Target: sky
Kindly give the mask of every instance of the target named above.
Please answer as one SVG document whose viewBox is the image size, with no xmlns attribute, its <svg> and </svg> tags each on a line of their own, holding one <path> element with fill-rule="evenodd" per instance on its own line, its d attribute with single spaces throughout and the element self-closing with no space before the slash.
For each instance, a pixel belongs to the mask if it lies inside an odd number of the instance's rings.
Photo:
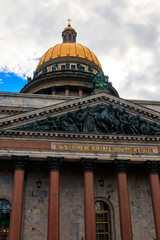
<svg viewBox="0 0 160 240">
<path fill-rule="evenodd" d="M 35 70 L 39 60 L 44 53 L 51 47 L 62 42 L 61 34 L 63 30 L 67 25 L 67 19 L 70 18 L 72 27 L 77 31 L 77 42 L 87 46 L 90 50 L 96 54 L 102 66 L 105 75 L 109 75 L 109 79 L 119 93 L 120 97 L 127 99 L 160 100 L 160 0 L 69 0 L 4 0 L 0 0 L 0 91 L 11 92 L 19 92 L 27 82 L 27 77 L 33 76 L 33 71 Z"/>
</svg>

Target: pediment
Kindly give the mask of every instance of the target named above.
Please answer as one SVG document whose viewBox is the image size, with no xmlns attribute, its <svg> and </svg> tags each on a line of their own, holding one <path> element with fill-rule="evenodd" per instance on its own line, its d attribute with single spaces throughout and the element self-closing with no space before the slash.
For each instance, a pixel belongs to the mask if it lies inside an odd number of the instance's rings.
<svg viewBox="0 0 160 240">
<path fill-rule="evenodd" d="M 160 135 L 160 113 L 146 108 L 139 105 L 123 99 L 115 97 L 105 93 L 106 92 L 103 92 L 87 97 L 77 99 L 49 106 L 36 110 L 31 111 L 14 116 L 6 118 L 0 119 L 0 127 L 1 131 L 7 131 L 11 130 L 18 131 L 25 131 L 64 132 L 81 132 L 89 134 L 108 134 L 151 135 Z M 137 128 L 135 130 L 135 121 L 137 121 L 136 125 L 137 124 L 142 124 L 141 129 Z M 57 125 L 58 121 L 63 121 L 62 124 Z M 125 121 L 130 121 L 130 123 L 126 124 Z M 73 117 L 73 116 L 78 115 L 78 118 Z M 78 123 L 78 119 L 82 122 Z M 88 125 L 88 127 L 84 127 L 84 125 Z M 77 124 L 81 125 L 79 128 Z"/>
</svg>

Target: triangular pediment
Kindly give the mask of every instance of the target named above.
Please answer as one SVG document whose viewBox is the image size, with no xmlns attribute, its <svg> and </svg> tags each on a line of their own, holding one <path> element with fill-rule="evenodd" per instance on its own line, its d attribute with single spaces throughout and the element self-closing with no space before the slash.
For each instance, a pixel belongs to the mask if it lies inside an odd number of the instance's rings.
<svg viewBox="0 0 160 240">
<path fill-rule="evenodd" d="M 4 118 L 0 120 L 0 127 L 1 131 L 15 130 L 18 131 L 36 131 L 79 132 L 87 133 L 92 134 L 119 134 L 142 135 L 140 134 L 149 135 L 160 135 L 160 113 L 141 106 L 126 100 L 109 95 L 104 92 L 87 97 L 77 99 L 49 106 L 36 110 L 31 111 L 14 116 Z M 124 122 L 128 120 L 128 125 Z M 141 130 L 139 125 L 137 124 L 142 125 Z M 137 125 L 135 129 L 135 124 Z"/>
</svg>

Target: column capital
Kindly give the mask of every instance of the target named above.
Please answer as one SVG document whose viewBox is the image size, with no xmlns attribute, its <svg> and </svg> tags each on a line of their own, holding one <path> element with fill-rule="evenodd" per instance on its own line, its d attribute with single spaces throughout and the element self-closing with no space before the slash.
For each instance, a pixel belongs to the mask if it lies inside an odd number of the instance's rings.
<svg viewBox="0 0 160 240">
<path fill-rule="evenodd" d="M 159 161 L 155 161 L 147 160 L 145 163 L 145 168 L 146 166 L 147 173 L 151 174 L 152 173 L 158 173 L 160 169 L 160 165 Z"/>
<path fill-rule="evenodd" d="M 115 171 L 118 173 L 127 172 L 130 162 L 129 158 L 128 160 L 116 159 L 115 158 L 114 163 Z"/>
<path fill-rule="evenodd" d="M 92 159 L 90 158 L 81 158 L 81 164 L 84 171 L 93 171 L 94 169 L 97 158 Z"/>
<path fill-rule="evenodd" d="M 49 156 L 47 157 L 48 165 L 49 170 L 59 170 L 64 159 L 64 157 L 51 157 Z"/>
<path fill-rule="evenodd" d="M 12 155 L 12 160 L 13 166 L 15 170 L 19 169 L 24 170 L 28 167 L 27 166 L 29 160 L 29 156 L 20 156 Z"/>
</svg>

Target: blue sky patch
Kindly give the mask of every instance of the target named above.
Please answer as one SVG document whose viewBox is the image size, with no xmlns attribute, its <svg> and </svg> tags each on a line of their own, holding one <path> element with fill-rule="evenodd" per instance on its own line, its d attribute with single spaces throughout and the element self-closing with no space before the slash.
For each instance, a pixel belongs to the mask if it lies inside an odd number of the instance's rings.
<svg viewBox="0 0 160 240">
<path fill-rule="evenodd" d="M 0 91 L 11 92 L 20 92 L 23 87 L 24 87 L 27 82 L 28 81 L 24 79 L 20 77 L 19 77 L 15 74 L 11 72 L 0 72 Z"/>
</svg>

